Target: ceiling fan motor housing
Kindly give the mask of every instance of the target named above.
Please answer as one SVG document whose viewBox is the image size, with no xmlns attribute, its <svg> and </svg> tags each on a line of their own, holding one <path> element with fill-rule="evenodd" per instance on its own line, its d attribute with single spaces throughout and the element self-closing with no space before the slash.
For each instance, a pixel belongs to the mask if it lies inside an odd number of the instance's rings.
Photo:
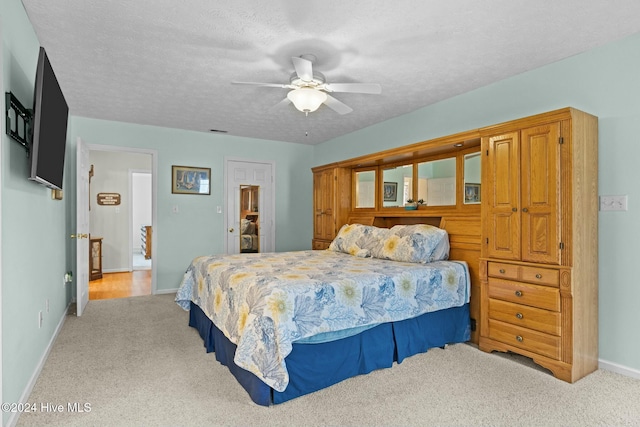
<svg viewBox="0 0 640 427">
<path fill-rule="evenodd" d="M 305 81 L 301 78 L 295 72 L 291 74 L 290 79 L 290 84 L 295 86 L 302 87 L 308 87 L 321 89 L 320 86 L 324 85 L 326 82 L 325 76 L 322 73 L 313 71 L 313 79 L 310 81 Z"/>
</svg>

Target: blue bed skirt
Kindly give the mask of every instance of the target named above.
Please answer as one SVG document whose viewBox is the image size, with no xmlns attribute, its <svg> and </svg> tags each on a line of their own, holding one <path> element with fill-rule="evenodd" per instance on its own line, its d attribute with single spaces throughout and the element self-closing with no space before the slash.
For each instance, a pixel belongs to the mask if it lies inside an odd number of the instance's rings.
<svg viewBox="0 0 640 427">
<path fill-rule="evenodd" d="M 189 326 L 196 328 L 203 340 L 207 352 L 215 352 L 217 361 L 227 366 L 255 403 L 264 406 L 281 403 L 292 399 L 330 386 L 348 378 L 378 369 L 391 367 L 394 361 L 400 364 L 406 357 L 448 344 L 465 342 L 470 339 L 470 327 L 469 304 L 425 314 L 415 318 L 402 321 L 382 324 L 353 336 L 334 341 L 315 344 L 294 344 L 291 352 L 285 359 L 290 378 L 287 388 L 282 392 L 277 392 L 263 382 L 255 375 L 237 366 L 233 361 L 236 345 L 229 341 L 196 304 L 191 303 Z"/>
</svg>

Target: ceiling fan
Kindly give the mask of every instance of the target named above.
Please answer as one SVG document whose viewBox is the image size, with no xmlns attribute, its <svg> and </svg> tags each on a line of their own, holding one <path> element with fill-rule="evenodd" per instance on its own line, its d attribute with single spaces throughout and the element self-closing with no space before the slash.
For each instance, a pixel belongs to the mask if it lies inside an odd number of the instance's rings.
<svg viewBox="0 0 640 427">
<path fill-rule="evenodd" d="M 340 92 L 347 93 L 380 94 L 382 89 L 380 84 L 357 83 L 327 83 L 323 74 L 313 70 L 313 63 L 316 59 L 315 55 L 306 54 L 298 57 L 291 57 L 295 71 L 290 77 L 289 84 L 266 83 L 233 81 L 232 84 L 238 84 L 291 89 L 283 100 L 277 105 L 293 103 L 296 108 L 306 114 L 316 111 L 323 103 L 341 115 L 351 113 L 353 109 L 332 96 L 328 93 Z"/>
</svg>

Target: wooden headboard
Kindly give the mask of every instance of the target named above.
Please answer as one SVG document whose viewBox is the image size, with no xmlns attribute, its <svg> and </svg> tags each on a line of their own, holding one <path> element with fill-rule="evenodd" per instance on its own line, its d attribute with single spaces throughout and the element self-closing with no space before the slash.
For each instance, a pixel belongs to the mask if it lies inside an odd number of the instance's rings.
<svg viewBox="0 0 640 427">
<path fill-rule="evenodd" d="M 464 261 L 468 264 L 471 278 L 471 299 L 470 306 L 471 318 L 476 320 L 479 327 L 480 311 L 480 287 L 479 264 L 481 245 L 481 222 L 479 214 L 472 216 L 441 216 L 436 217 L 404 216 L 357 216 L 349 217 L 347 223 L 354 224 L 372 225 L 379 227 L 390 228 L 395 225 L 424 224 L 432 225 L 446 230 L 449 236 L 450 248 L 449 259 Z M 478 344 L 479 330 L 477 329 L 471 333 L 471 341 Z"/>
</svg>

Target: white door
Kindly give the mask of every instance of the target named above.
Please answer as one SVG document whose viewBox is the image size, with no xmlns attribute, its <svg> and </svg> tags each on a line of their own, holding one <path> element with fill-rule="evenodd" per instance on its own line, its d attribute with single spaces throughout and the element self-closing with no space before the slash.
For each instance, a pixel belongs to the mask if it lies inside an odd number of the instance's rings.
<svg viewBox="0 0 640 427">
<path fill-rule="evenodd" d="M 274 218 L 273 163 L 265 163 L 236 160 L 226 160 L 226 167 L 225 186 L 226 198 L 226 213 L 225 217 L 226 227 L 226 254 L 233 254 L 240 253 L 240 185 L 255 185 L 259 186 L 260 225 L 259 230 L 259 238 L 260 252 L 271 252 L 275 250 Z"/>
<path fill-rule="evenodd" d="M 76 280 L 77 292 L 76 296 L 77 316 L 81 316 L 89 300 L 88 280 L 89 272 L 89 166 L 89 149 L 79 137 L 77 140 L 77 154 L 76 177 L 77 187 L 76 191 L 77 197 L 77 212 L 76 231 L 75 235 L 77 244 L 76 248 L 77 252 L 76 267 Z"/>
</svg>

